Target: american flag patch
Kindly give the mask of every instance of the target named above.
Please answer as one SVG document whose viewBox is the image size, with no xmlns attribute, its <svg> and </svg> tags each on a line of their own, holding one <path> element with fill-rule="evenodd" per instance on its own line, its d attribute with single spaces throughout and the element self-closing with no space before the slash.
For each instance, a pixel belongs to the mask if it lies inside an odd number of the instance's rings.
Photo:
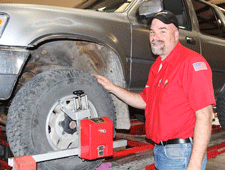
<svg viewBox="0 0 225 170">
<path fill-rule="evenodd" d="M 207 67 L 205 63 L 203 62 L 196 62 L 198 63 L 193 63 L 194 70 L 196 71 L 207 70 Z"/>
</svg>

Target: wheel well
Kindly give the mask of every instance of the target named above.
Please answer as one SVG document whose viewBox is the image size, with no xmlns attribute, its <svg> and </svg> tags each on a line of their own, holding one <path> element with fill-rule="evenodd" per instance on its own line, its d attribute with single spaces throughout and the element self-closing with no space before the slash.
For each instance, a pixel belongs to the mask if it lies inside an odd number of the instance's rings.
<svg viewBox="0 0 225 170">
<path fill-rule="evenodd" d="M 77 41 L 71 40 L 59 40 L 55 41 L 49 41 L 42 44 L 32 51 L 29 59 L 24 69 L 18 82 L 17 90 L 27 81 L 34 76 L 45 71 L 54 69 L 63 68 L 67 67 L 76 69 L 91 73 L 103 75 L 109 79 L 115 84 L 122 87 L 126 87 L 126 84 L 124 76 L 123 66 L 117 54 L 113 50 L 106 46 L 97 43 L 78 40 Z M 114 96 L 112 96 L 117 114 L 117 117 L 122 115 L 126 115 L 120 120 L 124 122 L 121 122 L 119 126 L 117 120 L 117 129 L 129 129 L 130 127 L 128 108 L 126 104 L 122 102 Z"/>
<path fill-rule="evenodd" d="M 123 67 L 119 58 L 115 52 L 111 49 L 103 45 L 91 42 L 76 40 L 78 41 L 70 40 L 58 40 L 56 41 L 50 41 L 40 45 L 35 49 L 31 52 L 31 56 L 24 70 L 23 74 L 28 71 L 35 75 L 50 69 L 55 69 L 59 67 L 70 67 L 92 73 L 99 74 L 106 76 L 116 84 L 120 85 L 122 80 L 124 82 L 124 74 Z"/>
</svg>

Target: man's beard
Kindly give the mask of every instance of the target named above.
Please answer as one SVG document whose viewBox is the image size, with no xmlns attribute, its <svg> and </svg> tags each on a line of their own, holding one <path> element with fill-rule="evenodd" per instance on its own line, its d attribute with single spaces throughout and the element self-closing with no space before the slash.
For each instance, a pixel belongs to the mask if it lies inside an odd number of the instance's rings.
<svg viewBox="0 0 225 170">
<path fill-rule="evenodd" d="M 165 45 L 164 41 L 158 40 L 160 41 L 156 40 L 153 40 L 151 43 L 151 47 L 153 54 L 157 55 L 161 55 L 165 50 Z M 157 44 L 155 45 L 159 44 L 163 44 L 163 46 L 161 47 L 155 47 L 154 44 Z"/>
</svg>

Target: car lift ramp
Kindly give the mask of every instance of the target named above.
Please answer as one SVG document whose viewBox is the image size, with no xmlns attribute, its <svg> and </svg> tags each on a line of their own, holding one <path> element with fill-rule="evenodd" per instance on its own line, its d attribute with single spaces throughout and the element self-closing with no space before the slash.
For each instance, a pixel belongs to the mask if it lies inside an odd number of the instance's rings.
<svg viewBox="0 0 225 170">
<path fill-rule="evenodd" d="M 131 121 L 131 129 L 128 131 L 122 131 L 118 130 L 116 134 L 116 140 L 125 139 L 127 140 L 127 147 L 118 148 L 113 151 L 113 156 L 105 159 L 101 165 L 95 170 L 119 170 L 117 169 L 124 170 L 155 170 L 154 161 L 153 150 L 154 146 L 151 142 L 146 139 L 145 134 L 145 130 L 144 123 L 139 122 L 139 121 L 135 119 Z M 220 154 L 225 152 L 225 131 L 222 131 L 221 127 L 217 125 L 213 125 L 212 130 L 212 135 L 210 143 L 208 147 L 207 152 L 208 159 L 215 157 Z M 0 137 L 0 169 L 12 170 L 12 169 L 8 164 L 7 159 L 13 156 L 10 151 L 8 144 L 6 140 L 5 128 L 1 126 Z"/>
<path fill-rule="evenodd" d="M 153 170 L 155 169 L 153 151 L 154 145 L 152 144 L 146 139 L 144 134 L 142 135 L 137 135 L 139 133 L 138 130 L 140 130 L 140 123 L 138 126 L 134 119 L 132 124 L 136 124 L 136 128 L 135 125 L 131 127 L 131 131 L 137 131 L 136 132 L 136 134 L 133 132 L 131 134 L 123 133 L 118 133 L 117 132 L 116 137 L 120 139 L 126 139 L 128 143 L 128 144 L 131 148 L 115 152 L 114 151 L 114 155 L 113 159 L 105 160 L 102 165 L 106 164 L 109 168 L 107 169 L 112 170 L 119 170 L 117 169 L 124 170 Z M 225 152 L 225 131 L 222 130 L 220 126 L 216 125 L 212 125 L 212 134 L 210 142 L 208 146 L 207 153 L 208 160 L 209 159 L 216 157 L 216 156 Z"/>
</svg>

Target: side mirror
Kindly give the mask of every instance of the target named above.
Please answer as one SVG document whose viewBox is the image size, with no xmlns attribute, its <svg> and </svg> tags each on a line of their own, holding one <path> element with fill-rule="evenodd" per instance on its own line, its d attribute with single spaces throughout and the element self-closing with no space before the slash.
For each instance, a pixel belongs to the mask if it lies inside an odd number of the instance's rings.
<svg viewBox="0 0 225 170">
<path fill-rule="evenodd" d="M 139 17 L 142 18 L 148 18 L 159 12 L 163 10 L 163 0 L 152 0 L 148 1 L 144 1 L 141 5 L 138 10 Z"/>
</svg>

